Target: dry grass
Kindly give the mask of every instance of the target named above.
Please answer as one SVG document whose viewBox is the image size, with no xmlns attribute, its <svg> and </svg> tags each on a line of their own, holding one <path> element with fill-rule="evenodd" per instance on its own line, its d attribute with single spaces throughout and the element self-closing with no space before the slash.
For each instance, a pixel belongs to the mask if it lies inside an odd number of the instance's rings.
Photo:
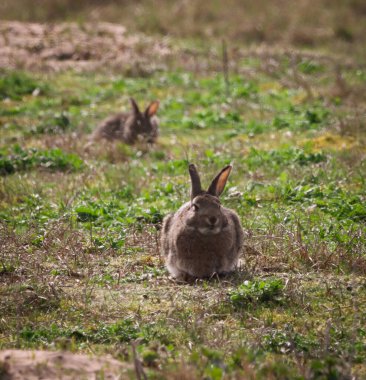
<svg viewBox="0 0 366 380">
<path fill-rule="evenodd" d="M 306 0 L 295 3 L 287 0 L 279 0 L 273 1 L 261 0 L 254 3 L 250 1 L 231 0 L 224 5 L 218 1 L 211 2 L 210 5 L 190 0 L 177 3 L 170 0 L 148 0 L 141 3 L 125 0 L 94 1 L 90 2 L 84 1 L 59 0 L 51 2 L 44 0 L 37 0 L 38 7 L 31 0 L 18 0 L 2 3 L 1 14 L 8 19 L 19 19 L 23 21 L 59 21 L 64 19 L 101 20 L 121 23 L 133 32 L 140 31 L 147 33 L 167 34 L 181 37 L 220 38 L 224 36 L 231 40 L 235 40 L 245 44 L 267 42 L 271 44 L 279 42 L 291 45 L 310 46 L 312 47 L 331 43 L 333 47 L 347 49 L 347 45 L 358 45 L 360 51 L 365 34 L 362 19 L 366 11 L 363 0 L 353 0 L 348 2 L 323 0 L 316 3 Z"/>
<path fill-rule="evenodd" d="M 31 228 L 23 235 L 16 235 L 5 225 L 1 225 L 2 256 L 0 280 L 2 284 L 0 302 L 0 327 L 6 348 L 27 344 L 21 332 L 32 326 L 45 332 L 57 317 L 57 325 L 81 330 L 102 324 L 108 325 L 118 320 L 132 320 L 146 335 L 136 342 L 144 348 L 136 358 L 143 372 L 154 370 L 161 378 L 202 378 L 204 372 L 191 362 L 185 364 L 191 348 L 199 344 L 211 350 L 224 349 L 228 357 L 241 348 L 244 342 L 253 349 L 262 347 L 264 337 L 289 323 L 295 323 L 297 334 L 306 334 L 307 329 L 328 319 L 335 330 L 342 329 L 351 309 L 357 310 L 354 329 L 362 326 L 365 296 L 360 299 L 354 295 L 362 293 L 363 277 L 340 275 L 340 269 L 346 264 L 352 266 L 351 271 L 365 273 L 364 246 L 352 252 L 337 246 L 332 253 L 323 243 L 305 244 L 297 231 L 291 231 L 282 226 L 263 235 L 248 230 L 243 267 L 232 276 L 206 281 L 197 281 L 190 285 L 176 283 L 166 276 L 159 253 L 158 236 L 155 227 L 143 226 L 132 227 L 127 234 L 123 252 L 111 249 L 99 249 L 92 244 L 92 236 L 75 230 L 69 223 L 60 221 L 48 225 L 43 241 L 35 246 Z M 230 307 L 228 293 L 244 282 L 256 278 L 266 279 L 274 276 L 285 283 L 284 304 L 267 310 L 255 305 L 248 309 L 236 310 Z M 131 362 L 133 355 L 128 344 L 94 346 L 89 344 L 82 350 L 94 353 L 110 353 L 119 358 Z M 51 346 L 71 350 L 79 349 L 74 338 L 61 331 Z M 260 375 L 249 358 L 242 355 L 240 368 L 254 379 Z M 327 344 L 326 327 L 321 327 L 318 334 L 320 348 Z M 276 365 L 267 363 L 265 378 L 273 378 Z M 181 348 L 178 357 L 166 348 L 167 342 Z M 199 360 L 199 368 L 209 367 L 212 359 L 203 357 Z M 50 349 L 50 342 L 36 343 L 37 347 Z M 18 332 L 10 338 L 4 331 L 15 328 Z M 295 310 L 304 310 L 309 316 L 296 316 Z M 257 306 L 264 313 L 258 316 Z M 173 360 L 174 370 L 168 369 Z M 333 268 L 338 269 L 338 275 L 334 275 Z M 309 371 L 305 378 L 312 378 Z M 304 371 L 310 370 L 305 364 Z"/>
<path fill-rule="evenodd" d="M 159 67 L 165 61 L 167 56 L 172 54 L 172 49 L 165 41 L 161 41 L 144 36 L 127 34 L 125 27 L 102 22 L 97 24 L 87 23 L 82 26 L 75 23 L 51 24 L 23 23 L 15 21 L 7 22 L 2 21 L 0 25 L 0 47 L 3 53 L 0 59 L 0 67 L 42 71 L 43 73 L 51 71 L 70 70 L 70 69 L 82 72 L 107 69 L 127 73 L 132 76 L 139 76 L 148 75 Z M 159 55 L 159 61 L 154 60 Z"/>
</svg>

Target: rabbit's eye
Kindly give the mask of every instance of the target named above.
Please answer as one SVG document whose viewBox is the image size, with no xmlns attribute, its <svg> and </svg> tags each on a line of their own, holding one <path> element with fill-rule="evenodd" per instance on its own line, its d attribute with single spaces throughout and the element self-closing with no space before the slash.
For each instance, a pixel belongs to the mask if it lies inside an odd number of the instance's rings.
<svg viewBox="0 0 366 380">
<path fill-rule="evenodd" d="M 200 208 L 195 204 L 193 204 L 192 207 L 194 211 L 196 211 Z"/>
</svg>

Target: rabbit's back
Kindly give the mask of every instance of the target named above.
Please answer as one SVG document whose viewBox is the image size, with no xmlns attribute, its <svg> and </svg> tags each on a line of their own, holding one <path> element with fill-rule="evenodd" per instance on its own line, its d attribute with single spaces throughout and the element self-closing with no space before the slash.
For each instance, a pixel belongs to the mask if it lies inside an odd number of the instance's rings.
<svg viewBox="0 0 366 380">
<path fill-rule="evenodd" d="M 92 139 L 95 140 L 104 139 L 112 141 L 113 140 L 124 140 L 125 132 L 125 125 L 128 115 L 124 113 L 120 113 L 109 117 L 103 121 L 97 128 L 92 135 Z"/>
</svg>

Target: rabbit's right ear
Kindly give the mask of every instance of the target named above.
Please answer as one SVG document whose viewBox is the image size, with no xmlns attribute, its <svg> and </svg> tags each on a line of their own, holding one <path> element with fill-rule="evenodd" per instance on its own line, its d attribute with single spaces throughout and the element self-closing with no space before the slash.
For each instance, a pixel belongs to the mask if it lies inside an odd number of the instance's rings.
<svg viewBox="0 0 366 380">
<path fill-rule="evenodd" d="M 215 177 L 210 186 L 208 190 L 208 193 L 217 197 L 219 197 L 223 191 L 226 184 L 228 178 L 232 169 L 232 165 L 228 165 L 220 171 L 220 173 Z"/>
<path fill-rule="evenodd" d="M 140 112 L 139 108 L 135 100 L 131 97 L 130 100 L 133 112 L 135 113 L 133 114 L 139 114 Z"/>
<path fill-rule="evenodd" d="M 189 172 L 191 180 L 191 198 L 192 200 L 198 195 L 202 192 L 201 184 L 199 175 L 196 168 L 194 164 L 190 164 L 189 167 Z"/>
<path fill-rule="evenodd" d="M 151 117 L 155 115 L 158 110 L 159 106 L 159 101 L 154 101 L 146 108 L 145 113 L 146 116 Z"/>
</svg>

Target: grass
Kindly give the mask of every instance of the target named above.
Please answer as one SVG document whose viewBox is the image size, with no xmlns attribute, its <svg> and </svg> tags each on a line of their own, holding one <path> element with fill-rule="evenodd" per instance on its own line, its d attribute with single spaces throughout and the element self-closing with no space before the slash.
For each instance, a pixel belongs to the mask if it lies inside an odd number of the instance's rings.
<svg viewBox="0 0 366 380">
<path fill-rule="evenodd" d="M 0 99 L 2 100 L 7 98 L 10 99 L 20 100 L 22 96 L 31 94 L 37 91 L 37 94 L 41 92 L 46 93 L 47 90 L 47 86 L 34 80 L 31 76 L 26 73 L 22 72 L 8 72 L 2 70 L 0 80 Z"/>
<path fill-rule="evenodd" d="M 76 155 L 71 153 L 66 154 L 61 150 L 57 148 L 49 150 L 40 151 L 36 149 L 23 150 L 19 145 L 14 145 L 11 151 L 5 149 L 0 152 L 0 175 L 6 175 L 21 171 L 28 170 L 38 167 L 45 168 L 49 170 L 75 170 L 80 169 L 83 163 L 81 159 Z"/>
<path fill-rule="evenodd" d="M 76 72 L 69 70 L 47 74 L 7 71 L 1 73 L 0 222 L 0 348 L 60 349 L 99 354 L 109 353 L 123 361 L 134 362 L 133 344 L 148 378 L 267 379 L 332 379 L 363 378 L 366 374 L 365 285 L 366 263 L 365 142 L 364 97 L 358 95 L 366 74 L 363 67 L 342 66 L 345 87 L 337 87 L 333 69 L 320 58 L 300 51 L 294 68 L 287 56 L 273 56 L 271 63 L 248 57 L 235 60 L 238 71 L 230 71 L 229 96 L 221 73 L 216 70 L 187 70 L 174 63 L 164 71 L 157 71 L 144 78 L 117 74 Z M 177 284 L 168 277 L 160 252 L 159 235 L 163 216 L 178 208 L 189 196 L 187 162 L 196 162 L 206 185 L 225 164 L 233 162 L 234 169 L 221 201 L 238 212 L 245 232 L 245 247 L 240 266 L 233 275 L 187 285 Z M 100 120 L 112 112 L 127 108 L 132 94 L 142 105 L 159 98 L 160 137 L 154 147 L 139 145 L 131 147 L 120 143 L 87 147 L 88 135 Z M 275 72 L 268 69 L 275 62 Z"/>
<path fill-rule="evenodd" d="M 279 297 L 281 292 L 284 287 L 281 280 L 277 279 L 272 280 L 270 279 L 268 280 L 246 281 L 237 288 L 230 293 L 230 300 L 235 306 L 239 307 L 250 304 L 255 303 L 274 301 L 279 301 Z"/>
</svg>

